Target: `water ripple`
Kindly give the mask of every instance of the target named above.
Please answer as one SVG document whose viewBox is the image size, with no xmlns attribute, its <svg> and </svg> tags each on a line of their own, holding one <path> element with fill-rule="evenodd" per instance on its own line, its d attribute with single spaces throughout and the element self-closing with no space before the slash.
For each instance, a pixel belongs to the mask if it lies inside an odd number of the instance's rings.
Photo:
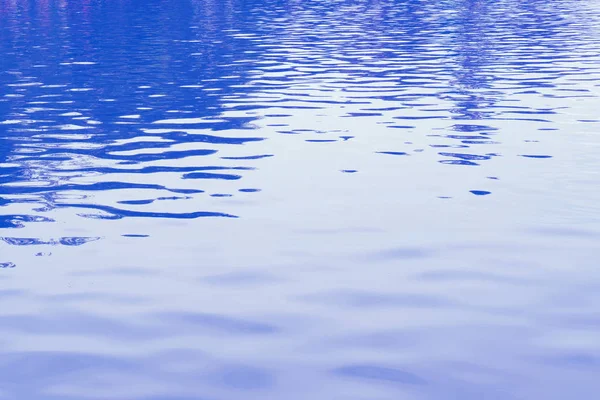
<svg viewBox="0 0 600 400">
<path fill-rule="evenodd" d="M 354 365 L 341 367 L 333 371 L 337 374 L 345 377 L 363 379 L 398 384 L 421 385 L 426 384 L 425 380 L 414 374 L 398 369 L 372 365 Z"/>
<path fill-rule="evenodd" d="M 0 298 L 0 399 L 78 400 L 83 399 L 179 400 L 258 399 L 534 399 L 595 398 L 599 368 L 598 233 L 600 229 L 598 139 L 600 99 L 600 6 L 598 1 L 432 0 L 197 0 L 168 2 L 156 0 L 0 0 Z"/>
</svg>

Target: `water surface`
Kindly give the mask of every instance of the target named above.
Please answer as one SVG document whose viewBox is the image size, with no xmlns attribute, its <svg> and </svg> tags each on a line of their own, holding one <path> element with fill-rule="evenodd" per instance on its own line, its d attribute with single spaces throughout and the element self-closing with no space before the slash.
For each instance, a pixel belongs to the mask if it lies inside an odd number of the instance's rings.
<svg viewBox="0 0 600 400">
<path fill-rule="evenodd" d="M 73 400 L 341 399 L 346 400 L 447 399 L 590 399 L 598 392 L 600 368 L 600 276 L 597 271 L 600 244 L 600 3 L 596 1 L 268 0 L 147 0 L 0 0 L 0 399 Z"/>
</svg>

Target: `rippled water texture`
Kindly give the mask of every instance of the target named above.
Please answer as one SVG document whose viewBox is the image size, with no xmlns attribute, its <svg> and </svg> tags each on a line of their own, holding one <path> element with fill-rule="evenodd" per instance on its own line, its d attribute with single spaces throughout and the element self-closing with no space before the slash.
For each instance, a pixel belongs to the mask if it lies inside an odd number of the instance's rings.
<svg viewBox="0 0 600 400">
<path fill-rule="evenodd" d="M 0 400 L 307 400 L 556 400 L 597 398 L 600 372 L 600 33 L 600 1 L 434 0 L 0 0 Z"/>
</svg>

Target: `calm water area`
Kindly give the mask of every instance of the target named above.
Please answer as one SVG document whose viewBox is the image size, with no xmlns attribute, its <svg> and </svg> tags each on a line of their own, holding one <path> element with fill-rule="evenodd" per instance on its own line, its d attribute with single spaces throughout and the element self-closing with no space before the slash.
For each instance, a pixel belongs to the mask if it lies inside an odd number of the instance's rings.
<svg viewBox="0 0 600 400">
<path fill-rule="evenodd" d="M 534 400 L 597 399 L 600 388 L 600 0 L 0 0 L 0 400 Z"/>
</svg>

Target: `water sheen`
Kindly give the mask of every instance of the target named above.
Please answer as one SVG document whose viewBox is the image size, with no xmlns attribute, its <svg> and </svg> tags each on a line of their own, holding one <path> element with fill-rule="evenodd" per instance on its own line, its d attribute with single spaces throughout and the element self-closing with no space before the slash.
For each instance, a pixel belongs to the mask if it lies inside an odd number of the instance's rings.
<svg viewBox="0 0 600 400">
<path fill-rule="evenodd" d="M 184 400 L 281 399 L 296 400 L 499 399 L 590 399 L 597 395 L 600 370 L 600 276 L 597 269 L 600 252 L 600 1 L 454 0 L 181 0 L 0 0 L 0 400 Z"/>
</svg>

